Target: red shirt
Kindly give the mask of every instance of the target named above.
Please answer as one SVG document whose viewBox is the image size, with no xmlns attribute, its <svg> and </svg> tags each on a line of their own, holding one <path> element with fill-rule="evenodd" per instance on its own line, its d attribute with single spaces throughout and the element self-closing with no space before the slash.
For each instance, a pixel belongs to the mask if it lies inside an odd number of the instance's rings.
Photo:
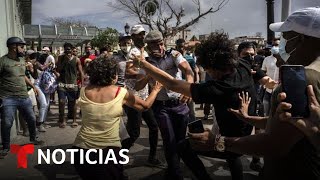
<svg viewBox="0 0 320 180">
<path fill-rule="evenodd" d="M 84 65 L 85 58 L 86 60 L 88 58 L 92 60 L 96 59 L 96 56 L 92 54 L 90 54 L 89 57 L 84 56 L 80 58 L 81 64 L 83 67 Z"/>
</svg>

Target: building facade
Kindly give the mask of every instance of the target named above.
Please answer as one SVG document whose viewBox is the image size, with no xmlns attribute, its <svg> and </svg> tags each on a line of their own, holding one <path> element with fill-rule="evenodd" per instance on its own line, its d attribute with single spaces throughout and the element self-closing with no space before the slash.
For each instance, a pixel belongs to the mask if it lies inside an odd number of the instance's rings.
<svg viewBox="0 0 320 180">
<path fill-rule="evenodd" d="M 239 36 L 241 37 L 236 37 L 233 39 L 236 44 L 238 45 L 243 42 L 255 42 L 258 46 L 258 48 L 263 47 L 266 45 L 266 41 L 265 38 L 264 38 L 260 36 Z"/>
<path fill-rule="evenodd" d="M 167 47 L 168 48 L 175 47 L 176 40 L 181 39 L 183 39 L 187 41 L 192 38 L 191 31 L 192 30 L 187 29 L 185 30 L 184 30 L 176 34 L 175 36 L 167 38 L 165 43 Z"/>
<path fill-rule="evenodd" d="M 4 56 L 7 52 L 6 41 L 9 37 L 15 36 L 23 38 L 22 37 L 22 25 L 25 23 L 31 23 L 31 7 L 32 1 L 30 0 L 0 0 L 0 27 L 1 25 L 0 32 L 0 56 Z"/>
<path fill-rule="evenodd" d="M 32 1 L 30 0 L 0 0 L 0 57 L 5 56 L 3 55 L 7 54 L 7 49 L 6 42 L 9 37 L 16 36 L 22 38 L 23 38 L 22 28 L 24 23 L 28 23 L 31 24 L 31 7 Z M 17 134 L 17 130 L 19 126 L 19 124 L 17 120 L 18 115 L 17 114 L 15 123 L 13 123 L 13 127 L 11 129 L 11 139 L 13 139 Z"/>
</svg>

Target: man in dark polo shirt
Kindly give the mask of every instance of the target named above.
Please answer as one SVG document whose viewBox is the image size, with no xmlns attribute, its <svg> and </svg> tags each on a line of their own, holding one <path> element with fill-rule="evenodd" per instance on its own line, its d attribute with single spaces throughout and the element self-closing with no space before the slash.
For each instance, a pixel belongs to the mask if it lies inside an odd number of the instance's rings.
<svg viewBox="0 0 320 180">
<path fill-rule="evenodd" d="M 36 145 L 43 144 L 43 141 L 39 141 L 36 136 L 36 124 L 35 126 L 36 118 L 33 109 L 32 103 L 27 92 L 27 84 L 33 88 L 37 95 L 37 91 L 34 86 L 25 75 L 26 64 L 24 58 L 22 58 L 24 50 L 25 42 L 17 37 L 12 37 L 7 40 L 8 54 L 0 58 L 0 99 L 2 99 L 1 118 L 1 135 L 3 148 L 0 152 L 0 158 L 4 158 L 8 154 L 10 150 L 10 134 L 14 119 L 16 111 L 17 110 L 22 113 L 28 125 L 30 136 L 30 141 Z"/>
</svg>

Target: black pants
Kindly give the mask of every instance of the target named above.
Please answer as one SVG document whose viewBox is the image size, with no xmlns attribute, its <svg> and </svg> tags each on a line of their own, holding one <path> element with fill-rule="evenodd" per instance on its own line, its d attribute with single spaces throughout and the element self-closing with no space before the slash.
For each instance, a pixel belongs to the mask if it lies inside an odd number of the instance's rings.
<svg viewBox="0 0 320 180">
<path fill-rule="evenodd" d="M 108 161 L 108 164 L 89 164 L 84 160 L 84 164 L 80 164 L 80 152 L 75 152 L 75 156 L 74 161 L 75 161 L 74 166 L 81 179 L 86 180 L 106 180 L 104 179 L 113 180 L 122 180 L 123 178 L 123 165 L 119 164 L 119 163 L 122 159 L 119 155 L 120 148 L 118 147 L 108 147 L 103 149 L 103 161 L 105 160 L 109 150 L 111 149 L 114 151 L 118 164 L 113 163 L 113 161 Z M 99 161 L 98 153 L 93 153 L 91 152 L 89 157 L 91 161 L 95 161 L 95 159 L 98 163 Z M 84 157 L 81 158 L 85 159 L 85 154 L 88 149 L 83 149 L 84 150 Z M 82 149 L 78 147 L 74 146 L 71 148 L 76 149 Z"/>
<path fill-rule="evenodd" d="M 231 173 L 232 179 L 233 180 L 243 180 L 243 168 L 242 163 L 240 157 L 242 156 L 234 153 L 228 152 L 227 152 L 207 151 L 209 152 L 197 152 L 197 154 L 208 157 L 224 159 L 227 161 Z"/>
<path fill-rule="evenodd" d="M 127 115 L 128 119 L 127 123 L 126 128 L 130 137 L 130 138 L 126 139 L 122 141 L 122 148 L 125 149 L 130 149 L 130 148 L 138 138 L 140 135 L 140 127 L 142 119 L 143 118 L 147 125 L 149 129 L 149 138 L 150 150 L 149 157 L 154 158 L 156 155 L 156 151 L 158 143 L 158 126 L 152 110 L 152 109 L 142 112 L 140 112 L 134 109 L 127 106 L 124 106 L 125 111 Z"/>
<path fill-rule="evenodd" d="M 189 141 L 185 140 L 186 131 L 189 120 L 189 110 L 186 104 L 181 104 L 169 106 L 156 101 L 153 105 L 154 112 L 157 120 L 163 141 L 164 148 L 166 160 L 168 165 L 168 177 L 165 179 L 183 180 L 183 175 L 182 171 L 180 167 L 180 157 L 186 165 L 198 179 L 205 180 L 211 179 L 207 172 L 202 162 L 194 151 L 193 151 Z"/>
</svg>

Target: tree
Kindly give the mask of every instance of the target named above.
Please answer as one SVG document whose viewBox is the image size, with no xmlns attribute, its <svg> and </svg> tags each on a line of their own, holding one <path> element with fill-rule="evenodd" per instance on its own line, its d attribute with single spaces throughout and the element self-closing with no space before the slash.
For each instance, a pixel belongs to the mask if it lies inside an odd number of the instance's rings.
<svg viewBox="0 0 320 180">
<path fill-rule="evenodd" d="M 209 7 L 204 10 L 202 6 L 201 0 L 192 0 L 194 9 L 197 13 L 195 16 L 186 21 L 185 10 L 182 6 L 180 7 L 176 6 L 171 0 L 119 0 L 114 3 L 109 3 L 109 6 L 116 10 L 120 10 L 125 12 L 132 16 L 137 17 L 141 24 L 148 26 L 150 30 L 159 30 L 163 34 L 164 38 L 169 37 L 175 36 L 179 32 L 184 30 L 198 22 L 202 18 L 209 14 L 217 12 L 227 4 L 229 0 L 214 0 L 216 1 L 215 5 L 210 6 L 204 5 L 205 7 Z"/>
<path fill-rule="evenodd" d="M 52 25 L 63 26 L 81 27 L 96 27 L 93 24 L 87 21 L 73 18 L 69 17 L 48 17 L 50 18 L 46 18 L 46 21 L 50 22 Z"/>
<path fill-rule="evenodd" d="M 110 27 L 107 28 L 92 39 L 91 44 L 92 46 L 100 48 L 107 46 L 109 46 L 113 47 L 117 46 L 118 41 L 119 37 L 119 34 L 117 30 L 112 28 L 108 28 Z"/>
</svg>

